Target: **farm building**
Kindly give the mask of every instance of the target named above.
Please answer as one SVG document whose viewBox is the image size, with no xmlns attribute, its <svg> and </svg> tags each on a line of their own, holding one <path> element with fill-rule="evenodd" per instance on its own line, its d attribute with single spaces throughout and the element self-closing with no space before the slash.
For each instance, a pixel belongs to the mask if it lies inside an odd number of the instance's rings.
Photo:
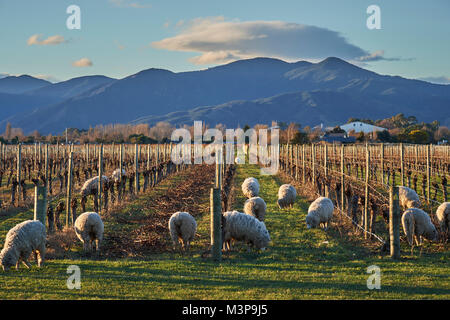
<svg viewBox="0 0 450 320">
<path fill-rule="evenodd" d="M 356 134 L 357 133 L 362 132 L 367 133 L 371 133 L 375 131 L 381 131 L 388 130 L 385 128 L 372 125 L 363 122 L 355 121 L 357 122 L 353 122 L 345 124 L 340 126 L 340 128 L 344 130 L 348 133 L 349 131 L 354 130 Z"/>
</svg>

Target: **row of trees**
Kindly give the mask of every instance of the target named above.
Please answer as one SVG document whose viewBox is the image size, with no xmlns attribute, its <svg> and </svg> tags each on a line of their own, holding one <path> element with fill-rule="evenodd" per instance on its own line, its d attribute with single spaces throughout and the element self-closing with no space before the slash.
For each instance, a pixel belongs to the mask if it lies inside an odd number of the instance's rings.
<svg viewBox="0 0 450 320">
<path fill-rule="evenodd" d="M 99 125 L 83 130 L 71 128 L 56 136 L 51 135 L 43 136 L 36 131 L 26 137 L 21 128 L 14 128 L 8 123 L 0 141 L 14 143 L 21 142 L 26 143 L 43 142 L 55 144 L 67 141 L 75 143 L 158 143 L 168 142 L 175 127 L 167 122 L 160 122 L 153 126 L 146 124 L 121 124 Z M 350 118 L 348 122 L 359 121 L 386 128 L 385 131 L 374 132 L 369 134 L 350 132 L 348 134 L 355 137 L 358 142 L 370 141 L 381 142 L 400 142 L 426 144 L 450 139 L 450 129 L 444 126 L 440 126 L 438 120 L 431 123 L 418 122 L 414 116 L 406 117 L 401 113 L 390 118 L 377 120 Z M 308 126 L 302 128 L 300 124 L 293 122 L 289 123 L 272 121 L 271 125 L 258 124 L 253 127 L 257 133 L 262 129 L 268 129 L 277 126 L 280 130 L 280 143 L 307 143 L 319 141 L 324 132 L 321 127 L 312 128 Z M 214 127 L 219 129 L 225 134 L 226 125 L 219 124 Z M 183 128 L 188 129 L 194 137 L 194 126 L 184 125 Z M 331 132 L 336 133 L 345 132 L 336 126 Z M 203 124 L 203 130 L 207 129 L 208 125 Z M 245 125 L 244 131 L 251 127 Z"/>
</svg>

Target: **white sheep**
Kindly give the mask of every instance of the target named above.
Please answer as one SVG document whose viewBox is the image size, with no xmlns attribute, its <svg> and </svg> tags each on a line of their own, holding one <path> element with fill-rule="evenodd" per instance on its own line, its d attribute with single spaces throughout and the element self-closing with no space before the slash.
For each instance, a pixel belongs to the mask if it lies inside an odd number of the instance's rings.
<svg viewBox="0 0 450 320">
<path fill-rule="evenodd" d="M 254 217 L 250 215 L 236 211 L 222 213 L 222 232 L 223 250 L 231 250 L 231 240 L 238 241 L 243 241 L 259 249 L 264 250 L 270 242 L 270 236 L 265 224 Z"/>
<path fill-rule="evenodd" d="M 440 225 L 441 230 L 443 233 L 448 232 L 450 232 L 450 202 L 443 202 L 438 208 L 436 212 L 436 217 Z"/>
<path fill-rule="evenodd" d="M 408 242 L 412 247 L 413 251 L 414 242 L 414 238 L 417 245 L 421 245 L 424 237 L 429 240 L 436 241 L 438 235 L 437 231 L 428 214 L 422 210 L 417 208 L 408 208 L 403 214 L 401 219 L 404 232 L 407 238 Z"/>
<path fill-rule="evenodd" d="M 126 176 L 126 172 L 123 168 L 122 171 L 122 177 L 120 174 L 120 168 L 115 170 L 114 170 L 110 177 L 112 181 L 117 182 L 121 179 L 121 178 Z M 97 180 L 98 182 L 98 179 Z"/>
<path fill-rule="evenodd" d="M 328 198 L 324 197 L 320 197 L 313 201 L 309 207 L 307 216 L 306 217 L 306 224 L 308 229 L 317 227 L 322 223 L 326 231 L 328 224 L 331 220 L 333 215 L 334 207 L 334 203 Z"/>
<path fill-rule="evenodd" d="M 95 250 L 98 252 L 100 249 L 100 244 L 103 238 L 104 229 L 104 225 L 101 218 L 99 214 L 95 212 L 85 212 L 78 217 L 75 222 L 74 226 L 75 232 L 77 236 L 82 242 L 84 251 L 92 251 L 95 244 Z"/>
<path fill-rule="evenodd" d="M 0 263 L 4 271 L 10 270 L 8 269 L 15 265 L 18 270 L 21 260 L 26 267 L 28 268 L 32 267 L 31 266 L 27 259 L 33 251 L 39 268 L 43 264 L 45 253 L 46 234 L 45 227 L 40 221 L 34 220 L 27 220 L 10 229 L 6 236 L 4 247 L 0 253 Z"/>
<path fill-rule="evenodd" d="M 80 192 L 82 196 L 95 195 L 97 194 L 98 186 L 98 176 L 96 176 L 87 180 L 86 180 L 82 187 Z M 109 182 L 109 178 L 108 177 L 103 175 L 102 178 L 102 183 L 106 183 Z"/>
<path fill-rule="evenodd" d="M 420 199 L 418 195 L 413 189 L 403 186 L 399 186 L 399 200 L 400 206 L 402 206 L 404 210 L 411 208 L 420 208 L 421 204 Z"/>
<path fill-rule="evenodd" d="M 250 198 L 255 197 L 259 195 L 259 187 L 260 189 L 259 183 L 257 179 L 252 177 L 248 177 L 250 178 L 246 178 L 242 184 L 242 191 L 244 195 L 245 196 L 249 199 Z"/>
<path fill-rule="evenodd" d="M 260 221 L 264 221 L 265 216 L 267 208 L 265 201 L 261 198 L 259 197 L 253 197 L 249 199 L 244 203 L 244 213 L 251 215 L 255 217 Z"/>
<path fill-rule="evenodd" d="M 278 198 L 277 203 L 280 209 L 282 209 L 288 207 L 292 208 L 297 196 L 296 190 L 292 185 L 288 184 L 284 184 L 280 186 L 278 193 Z"/>
<path fill-rule="evenodd" d="M 186 212 L 176 212 L 170 217 L 168 225 L 171 237 L 175 248 L 181 241 L 182 245 L 185 250 L 189 250 L 190 243 L 194 238 L 197 228 L 197 224 L 193 216 Z"/>
</svg>

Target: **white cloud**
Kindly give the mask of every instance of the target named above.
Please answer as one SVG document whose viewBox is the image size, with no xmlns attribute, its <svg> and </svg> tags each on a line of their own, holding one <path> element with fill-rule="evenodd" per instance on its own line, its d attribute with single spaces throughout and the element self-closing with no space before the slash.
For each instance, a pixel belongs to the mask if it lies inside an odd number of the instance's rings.
<svg viewBox="0 0 450 320">
<path fill-rule="evenodd" d="M 211 64 L 227 62 L 235 60 L 261 56 L 278 58 L 290 61 L 303 59 L 308 60 L 319 60 L 331 56 L 339 57 L 343 59 L 356 61 L 360 59 L 370 60 L 371 54 L 365 50 L 348 42 L 340 33 L 327 29 L 308 25 L 278 21 L 250 21 L 242 22 L 238 20 L 226 21 L 224 17 L 212 17 L 208 18 L 198 18 L 188 22 L 180 21 L 177 26 L 182 27 L 177 35 L 154 42 L 150 45 L 156 48 L 174 51 L 199 52 L 201 55 L 188 59 L 194 64 Z M 383 51 L 377 51 L 372 58 L 373 61 L 383 59 Z"/>
<path fill-rule="evenodd" d="M 35 45 L 55 45 L 67 42 L 64 38 L 63 36 L 57 35 L 51 36 L 46 39 L 42 40 L 39 39 L 43 38 L 41 34 L 35 34 L 30 37 L 27 41 L 28 46 Z"/>
<path fill-rule="evenodd" d="M 134 8 L 150 8 L 152 7 L 151 4 L 143 4 L 139 2 L 135 1 L 125 0 L 109 0 L 113 5 L 117 7 Z"/>
<path fill-rule="evenodd" d="M 72 66 L 79 67 L 89 67 L 93 65 L 92 61 L 90 59 L 86 58 L 82 58 L 82 59 L 76 61 L 72 63 Z"/>
<path fill-rule="evenodd" d="M 60 80 L 51 75 L 41 74 L 37 74 L 39 75 L 32 75 L 33 77 L 41 79 L 54 83 L 60 82 Z"/>
</svg>

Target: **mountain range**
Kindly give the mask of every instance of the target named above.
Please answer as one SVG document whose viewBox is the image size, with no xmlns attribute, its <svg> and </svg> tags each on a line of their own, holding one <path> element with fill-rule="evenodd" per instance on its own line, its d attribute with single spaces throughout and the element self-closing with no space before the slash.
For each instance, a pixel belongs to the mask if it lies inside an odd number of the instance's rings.
<svg viewBox="0 0 450 320">
<path fill-rule="evenodd" d="M 13 127 L 21 127 L 26 134 L 37 129 L 41 134 L 59 134 L 67 127 L 86 128 L 99 124 L 122 123 L 147 123 L 152 125 L 160 121 L 168 121 L 175 125 L 192 124 L 194 120 L 202 120 L 211 125 L 219 123 L 232 127 L 261 123 L 270 124 L 272 120 L 298 123 L 312 126 L 322 123 L 328 127 L 344 123 L 351 117 L 377 119 L 389 117 L 399 113 L 416 116 L 419 121 L 429 122 L 437 120 L 444 125 L 450 126 L 450 85 L 441 85 L 395 76 L 381 75 L 354 65 L 335 57 L 331 57 L 317 63 L 302 61 L 292 63 L 270 58 L 258 58 L 238 61 L 204 70 L 175 73 L 167 70 L 151 68 L 121 79 L 114 79 L 103 76 L 87 76 L 53 84 L 28 76 L 0 78 L 0 132 L 9 121 Z"/>
</svg>

